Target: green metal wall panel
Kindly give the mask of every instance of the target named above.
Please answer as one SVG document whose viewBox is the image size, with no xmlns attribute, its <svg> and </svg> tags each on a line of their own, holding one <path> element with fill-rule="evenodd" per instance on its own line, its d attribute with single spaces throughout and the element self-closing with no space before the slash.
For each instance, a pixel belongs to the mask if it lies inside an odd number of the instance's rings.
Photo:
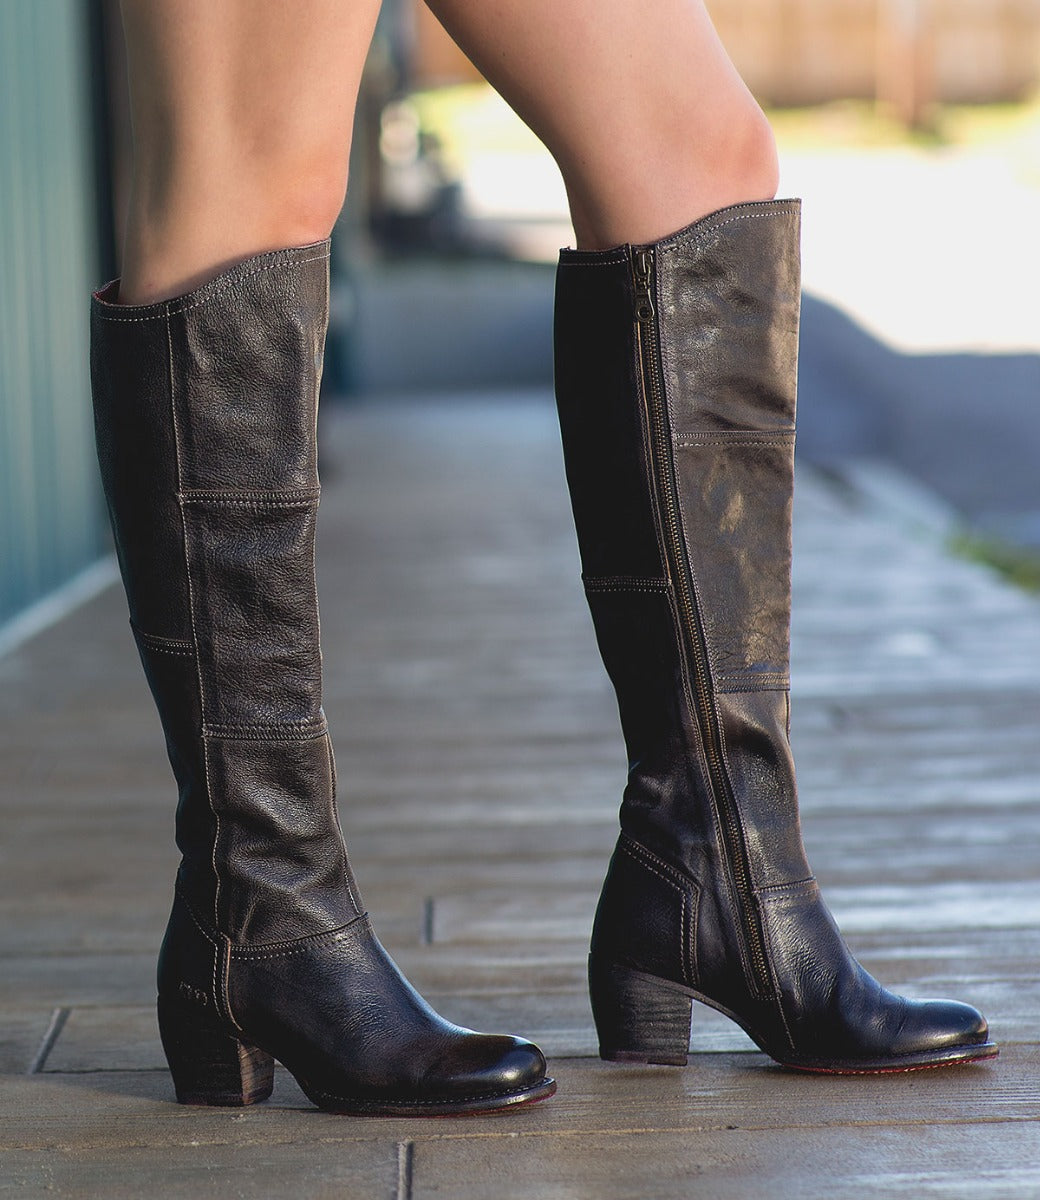
<svg viewBox="0 0 1040 1200">
<path fill-rule="evenodd" d="M 91 426 L 88 369 L 88 295 L 95 281 L 97 255 L 92 156 L 93 122 L 90 104 L 87 10 L 83 0 L 1 0 L 0 5 L 0 623 L 78 572 L 101 554 L 105 546 Z"/>
</svg>

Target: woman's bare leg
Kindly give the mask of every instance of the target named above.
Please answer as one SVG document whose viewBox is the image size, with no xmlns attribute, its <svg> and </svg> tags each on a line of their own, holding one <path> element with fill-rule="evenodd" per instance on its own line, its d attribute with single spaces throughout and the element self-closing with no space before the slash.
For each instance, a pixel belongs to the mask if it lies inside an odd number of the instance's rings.
<svg viewBox="0 0 1040 1200">
<path fill-rule="evenodd" d="M 343 203 L 355 103 L 361 74 L 379 7 L 377 0 L 122 0 L 134 135 L 134 170 L 120 299 L 126 303 L 145 303 L 185 291 L 238 261 L 262 251 L 316 241 L 328 236 Z"/>
<path fill-rule="evenodd" d="M 731 203 L 773 198 L 777 184 L 776 148 L 767 121 L 731 63 L 700 0 L 657 0 L 652 4 L 633 4 L 628 0 L 426 0 L 433 11 L 482 72 L 549 147 L 564 175 L 580 248 L 597 249 L 624 242 L 652 242 L 699 217 Z"/>
</svg>

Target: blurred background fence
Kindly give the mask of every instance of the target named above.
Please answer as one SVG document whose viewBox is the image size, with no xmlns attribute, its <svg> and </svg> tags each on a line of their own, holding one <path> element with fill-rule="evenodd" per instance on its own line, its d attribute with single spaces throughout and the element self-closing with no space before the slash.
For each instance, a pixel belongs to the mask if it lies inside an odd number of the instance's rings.
<svg viewBox="0 0 1040 1200">
<path fill-rule="evenodd" d="M 1040 80 L 1040 0 L 709 0 L 708 8 L 724 43 L 758 100 L 770 105 L 799 106 L 846 98 L 873 98 L 894 104 L 903 118 L 917 121 L 930 103 L 978 103 L 1021 99 Z M 479 78 L 420 0 L 405 0 L 403 6 L 414 52 L 414 79 L 421 87 Z"/>
</svg>

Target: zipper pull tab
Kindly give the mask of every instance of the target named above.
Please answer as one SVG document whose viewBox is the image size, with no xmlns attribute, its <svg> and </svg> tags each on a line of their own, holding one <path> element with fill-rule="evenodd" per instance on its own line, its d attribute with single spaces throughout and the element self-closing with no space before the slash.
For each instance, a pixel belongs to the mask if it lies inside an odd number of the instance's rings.
<svg viewBox="0 0 1040 1200">
<path fill-rule="evenodd" d="M 651 321 L 655 315 L 652 293 L 652 280 L 654 260 L 653 251 L 648 248 L 633 253 L 633 271 L 636 305 L 635 313 L 637 322 L 644 323 Z"/>
</svg>

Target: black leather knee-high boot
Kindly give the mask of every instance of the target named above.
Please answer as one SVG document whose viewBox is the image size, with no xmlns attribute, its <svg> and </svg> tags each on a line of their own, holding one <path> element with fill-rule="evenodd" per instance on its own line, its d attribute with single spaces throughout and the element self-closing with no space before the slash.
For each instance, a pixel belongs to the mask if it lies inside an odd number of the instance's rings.
<svg viewBox="0 0 1040 1200">
<path fill-rule="evenodd" d="M 95 294 L 92 315 L 92 370 L 99 458 L 137 645 L 161 718 L 179 790 L 177 838 L 183 857 L 158 973 L 160 1031 L 180 1101 L 240 1106 L 265 1098 L 271 1092 L 274 1058 L 285 1064 L 317 1106 L 334 1111 L 407 1115 L 481 1112 L 539 1100 L 555 1090 L 538 1047 L 517 1038 L 476 1034 L 443 1021 L 408 984 L 373 935 L 347 861 L 335 808 L 333 759 L 321 703 L 320 658 L 313 550 L 318 493 L 315 442 L 316 407 L 328 308 L 328 242 L 254 257 L 188 295 L 148 306 L 120 306 L 115 283 Z"/>
<path fill-rule="evenodd" d="M 798 202 L 744 204 L 718 212 L 654 245 L 562 254 L 557 287 L 556 385 L 568 475 L 588 596 L 601 652 L 617 693 L 631 769 L 621 808 L 622 830 L 597 910 L 590 959 L 590 990 L 604 1059 L 673 1064 L 686 1063 L 693 997 L 727 1013 L 772 1057 L 786 1066 L 829 1073 L 888 1072 L 994 1056 L 984 1019 L 971 1007 L 948 1001 L 913 1002 L 885 990 L 853 960 L 821 899 L 801 846 L 789 729 L 790 535 L 800 274 Z"/>
</svg>

